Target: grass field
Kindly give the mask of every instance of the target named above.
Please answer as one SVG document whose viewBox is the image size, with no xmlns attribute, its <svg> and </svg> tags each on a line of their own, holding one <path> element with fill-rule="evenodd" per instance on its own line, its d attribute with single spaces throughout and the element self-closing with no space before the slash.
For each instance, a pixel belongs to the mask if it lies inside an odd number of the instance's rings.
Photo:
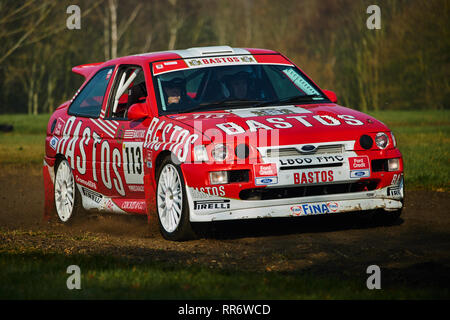
<svg viewBox="0 0 450 320">
<path fill-rule="evenodd" d="M 414 283 L 410 285 L 405 281 L 390 281 L 388 285 L 383 285 L 383 290 L 367 290 L 365 279 L 369 276 L 363 273 L 356 275 L 344 271 L 338 274 L 330 274 L 314 272 L 253 272 L 228 269 L 212 269 L 205 266 L 187 266 L 183 264 L 171 264 L 159 262 L 138 262 L 120 258 L 105 256 L 69 255 L 42 252 L 29 248 L 15 252 L 0 252 L 0 299 L 34 299 L 38 298 L 53 299 L 231 299 L 283 300 L 318 299 L 430 299 L 448 299 L 450 294 L 448 289 L 437 288 L 433 285 L 417 288 Z M 66 273 L 67 266 L 77 264 L 81 270 L 81 290 L 67 290 L 66 282 L 70 274 Z"/>
<path fill-rule="evenodd" d="M 405 163 L 405 181 L 407 189 L 429 189 L 441 191 L 448 191 L 450 178 L 450 159 L 449 155 L 450 145 L 450 111 L 446 110 L 437 111 L 386 111 L 370 113 L 388 125 L 395 134 L 398 142 L 398 146 L 403 154 Z M 30 165 L 41 164 L 44 154 L 44 143 L 45 131 L 49 115 L 30 116 L 26 115 L 0 115 L 0 123 L 14 124 L 14 132 L 8 133 L 0 133 L 0 165 Z"/>
</svg>

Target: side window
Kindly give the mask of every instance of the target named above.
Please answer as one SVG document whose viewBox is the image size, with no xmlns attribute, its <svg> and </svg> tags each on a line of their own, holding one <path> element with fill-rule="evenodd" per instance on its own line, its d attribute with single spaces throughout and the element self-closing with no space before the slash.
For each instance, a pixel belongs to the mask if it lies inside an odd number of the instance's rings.
<svg viewBox="0 0 450 320">
<path fill-rule="evenodd" d="M 69 108 L 69 114 L 88 117 L 98 117 L 100 114 L 105 93 L 114 68 L 115 67 L 108 67 L 97 72 L 97 73 L 81 91 L 75 98 Z"/>
<path fill-rule="evenodd" d="M 112 98 L 109 104 L 108 114 L 108 118 L 110 118 L 126 120 L 128 108 L 135 103 L 145 102 L 145 98 L 147 97 L 147 92 L 144 73 L 141 67 L 128 65 L 126 66 L 121 66 L 118 71 L 113 88 L 113 93 Z"/>
</svg>

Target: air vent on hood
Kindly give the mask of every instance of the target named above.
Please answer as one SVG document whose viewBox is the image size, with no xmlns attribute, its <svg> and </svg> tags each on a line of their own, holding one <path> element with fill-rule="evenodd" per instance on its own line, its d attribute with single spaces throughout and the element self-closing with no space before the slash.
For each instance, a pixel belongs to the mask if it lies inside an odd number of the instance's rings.
<svg viewBox="0 0 450 320">
<path fill-rule="evenodd" d="M 193 56 L 218 55 L 231 54 L 234 54 L 234 49 L 228 46 L 211 46 L 209 47 L 196 47 L 187 49 L 187 51 L 191 52 Z"/>
</svg>

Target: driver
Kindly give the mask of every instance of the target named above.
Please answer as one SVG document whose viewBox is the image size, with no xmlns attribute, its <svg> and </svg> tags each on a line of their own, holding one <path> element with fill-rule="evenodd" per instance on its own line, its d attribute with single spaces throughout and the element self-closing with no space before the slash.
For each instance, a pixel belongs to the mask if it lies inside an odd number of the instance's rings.
<svg viewBox="0 0 450 320">
<path fill-rule="evenodd" d="M 166 102 L 168 107 L 172 107 L 174 105 L 187 105 L 192 102 L 191 98 L 187 96 L 186 91 L 186 84 L 184 79 L 180 78 L 175 78 L 169 81 L 165 81 L 163 84 L 163 88 L 166 98 Z"/>
<path fill-rule="evenodd" d="M 241 71 L 229 77 L 227 82 L 230 93 L 230 98 L 235 99 L 241 100 L 243 99 L 247 99 L 249 94 L 248 85 L 249 80 L 250 78 L 250 74 L 244 71 Z"/>
</svg>

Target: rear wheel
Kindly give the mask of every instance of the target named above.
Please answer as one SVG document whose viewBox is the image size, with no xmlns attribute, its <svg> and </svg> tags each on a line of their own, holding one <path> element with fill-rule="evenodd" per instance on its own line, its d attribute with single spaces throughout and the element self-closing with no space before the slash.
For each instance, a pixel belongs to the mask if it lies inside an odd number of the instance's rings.
<svg viewBox="0 0 450 320">
<path fill-rule="evenodd" d="M 67 224 L 71 223 L 74 220 L 80 215 L 82 210 L 81 197 L 76 188 L 76 185 L 74 177 L 68 161 L 64 159 L 59 162 L 56 169 L 54 189 L 55 207 L 58 218 L 60 222 Z"/>
<path fill-rule="evenodd" d="M 194 238 L 195 234 L 192 229 L 189 219 L 189 208 L 186 195 L 184 179 L 180 168 L 171 161 L 170 158 L 166 158 L 161 165 L 157 175 L 157 201 L 156 199 L 159 226 L 163 237 L 169 240 L 178 241 L 188 240 Z"/>
</svg>

